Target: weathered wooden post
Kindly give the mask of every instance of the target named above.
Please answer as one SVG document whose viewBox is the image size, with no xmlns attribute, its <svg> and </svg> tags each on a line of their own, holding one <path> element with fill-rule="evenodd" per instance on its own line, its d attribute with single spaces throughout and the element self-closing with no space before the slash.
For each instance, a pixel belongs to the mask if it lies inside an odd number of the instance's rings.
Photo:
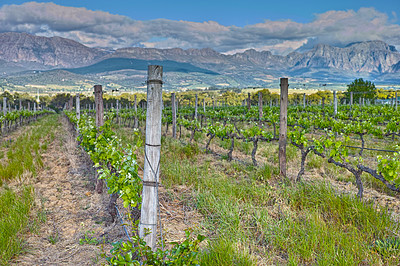
<svg viewBox="0 0 400 266">
<path fill-rule="evenodd" d="M 307 107 L 306 106 L 306 95 L 307 94 L 303 93 L 303 108 Z"/>
<path fill-rule="evenodd" d="M 259 114 L 259 119 L 261 122 L 263 115 L 263 103 L 262 92 L 258 92 L 258 98 Z"/>
<path fill-rule="evenodd" d="M 36 112 L 36 102 L 34 102 L 34 110 L 32 111 Z"/>
<path fill-rule="evenodd" d="M 134 95 L 134 110 L 135 114 L 134 119 L 134 128 L 138 128 L 138 118 L 137 111 L 138 113 L 137 99 L 137 95 Z"/>
<path fill-rule="evenodd" d="M 119 99 L 117 99 L 116 102 L 116 116 L 117 124 L 119 124 Z"/>
<path fill-rule="evenodd" d="M 104 113 L 103 98 L 102 96 L 103 94 L 101 85 L 96 85 L 94 86 L 95 100 L 95 107 L 96 117 L 95 115 L 96 127 L 98 128 L 104 125 Z M 104 180 L 100 179 L 97 179 L 96 186 L 96 192 L 100 194 L 103 192 Z"/>
<path fill-rule="evenodd" d="M 359 100 L 359 106 L 363 105 L 362 104 L 362 97 L 360 95 Z"/>
<path fill-rule="evenodd" d="M 353 92 L 350 92 L 350 110 L 352 110 L 353 100 Z"/>
<path fill-rule="evenodd" d="M 77 93 L 76 98 L 76 117 L 79 122 L 80 119 L 80 97 L 79 93 Z"/>
<path fill-rule="evenodd" d="M 248 111 L 250 111 L 251 107 L 251 95 L 252 94 L 248 93 L 247 104 Z"/>
<path fill-rule="evenodd" d="M 21 99 L 19 99 L 19 110 L 23 110 L 22 103 Z"/>
<path fill-rule="evenodd" d="M 198 94 L 196 94 L 195 97 L 195 108 L 194 119 L 197 120 L 198 116 Z"/>
<path fill-rule="evenodd" d="M 71 111 L 73 108 L 73 98 L 71 94 L 69 101 L 69 110 Z"/>
<path fill-rule="evenodd" d="M 203 111 L 205 115 L 206 110 L 206 106 L 205 99 L 203 99 Z"/>
<path fill-rule="evenodd" d="M 337 100 L 337 94 L 335 90 L 333 92 L 333 96 L 334 100 L 333 98 L 334 110 L 334 115 L 336 118 L 338 105 Z"/>
<path fill-rule="evenodd" d="M 161 136 L 161 121 L 162 111 L 161 107 L 162 97 L 162 66 L 150 65 L 148 68 L 147 95 L 146 133 L 145 148 L 145 156 L 143 180 L 142 202 L 141 215 L 139 226 L 139 236 L 143 238 L 151 249 L 155 251 L 156 245 L 157 222 L 158 198 L 158 189 L 160 162 Z M 146 234 L 147 230 L 151 233 Z"/>
<path fill-rule="evenodd" d="M 280 118 L 279 141 L 279 158 L 280 176 L 285 177 L 286 177 L 286 155 L 287 133 L 287 118 L 288 96 L 288 78 L 281 78 L 280 81 Z"/>
<path fill-rule="evenodd" d="M 215 108 L 215 100 L 214 99 L 212 100 L 213 104 L 213 111 Z"/>
<path fill-rule="evenodd" d="M 3 115 L 5 116 L 7 113 L 7 98 L 5 97 L 3 97 Z"/>
<path fill-rule="evenodd" d="M 395 108 L 397 111 L 398 105 L 398 99 L 397 90 L 395 93 Z"/>
<path fill-rule="evenodd" d="M 176 138 L 176 104 L 175 93 L 171 93 L 171 97 L 172 113 L 172 132 L 173 138 L 177 139 Z"/>
</svg>

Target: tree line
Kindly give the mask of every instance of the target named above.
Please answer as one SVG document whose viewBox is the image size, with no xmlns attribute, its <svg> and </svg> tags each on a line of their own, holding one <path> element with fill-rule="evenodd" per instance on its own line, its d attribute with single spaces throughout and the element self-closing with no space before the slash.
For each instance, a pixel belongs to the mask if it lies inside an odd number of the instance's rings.
<svg viewBox="0 0 400 266">
<path fill-rule="evenodd" d="M 244 104 L 247 100 L 250 93 L 250 100 L 252 105 L 258 104 L 258 92 L 262 93 L 264 104 L 278 105 L 279 101 L 279 93 L 274 93 L 267 89 L 254 89 L 254 92 L 248 92 L 235 88 L 228 88 L 219 91 L 215 90 L 176 92 L 177 99 L 180 106 L 194 106 L 197 93 L 199 105 L 203 104 L 203 100 L 207 106 L 213 105 L 218 106 L 235 105 L 235 106 Z M 377 89 L 372 82 L 360 78 L 347 85 L 347 91 L 337 91 L 337 100 L 341 103 L 350 101 L 350 92 L 353 92 L 353 102 L 358 102 L 359 98 L 371 100 L 393 98 L 396 92 L 382 89 Z M 104 105 L 116 107 L 117 99 L 122 107 L 128 106 L 132 106 L 136 95 L 136 100 L 139 106 L 141 102 L 146 101 L 146 93 L 136 92 L 138 93 L 124 93 L 117 95 L 104 93 Z M 76 94 L 64 93 L 60 93 L 52 96 L 39 96 L 40 104 L 56 109 L 60 109 L 64 108 L 66 102 L 70 101 L 71 97 L 74 103 Z M 333 103 L 333 94 L 331 90 L 321 90 L 306 95 L 307 104 L 320 104 L 323 98 L 325 104 Z M 34 95 L 26 93 L 20 94 L 16 92 L 12 94 L 6 91 L 1 96 L 6 97 L 11 105 L 18 105 L 20 99 L 24 106 L 29 102 L 34 102 L 38 100 Z M 288 95 L 289 104 L 301 104 L 303 101 L 303 93 L 299 93 L 295 92 Z M 94 105 L 94 96 L 80 95 L 81 106 L 85 108 L 90 105 Z M 163 92 L 163 102 L 166 106 L 171 104 L 171 92 Z"/>
</svg>

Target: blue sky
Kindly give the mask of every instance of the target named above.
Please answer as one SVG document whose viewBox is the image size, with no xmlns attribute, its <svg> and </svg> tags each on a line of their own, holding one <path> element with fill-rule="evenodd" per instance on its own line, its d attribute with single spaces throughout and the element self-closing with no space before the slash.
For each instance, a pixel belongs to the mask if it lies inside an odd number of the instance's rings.
<svg viewBox="0 0 400 266">
<path fill-rule="evenodd" d="M 198 1 L 182 0 L 155 0 L 151 1 L 135 0 L 114 0 L 110 1 L 82 0 L 77 0 L 59 1 L 36 1 L 39 2 L 52 2 L 63 6 L 82 7 L 92 10 L 99 10 L 108 12 L 115 14 L 124 15 L 136 20 L 150 20 L 160 18 L 175 20 L 182 20 L 200 22 L 212 20 L 226 26 L 234 25 L 237 26 L 259 23 L 265 20 L 284 20 L 289 19 L 303 23 L 312 21 L 316 14 L 325 12 L 330 10 L 343 11 L 351 9 L 356 10 L 362 7 L 373 7 L 378 11 L 386 13 L 392 20 L 396 19 L 392 13 L 393 11 L 400 14 L 400 0 L 331 0 L 327 1 L 321 0 L 276 0 L 272 1 L 264 0 L 202 0 Z M 2 0 L 1 4 L 21 4 L 28 1 L 15 0 L 11 1 L 6 1 Z M 395 22 L 399 25 L 399 19 Z"/>
<path fill-rule="evenodd" d="M 70 38 L 92 47 L 120 48 L 130 46 L 165 48 L 179 47 L 184 49 L 195 48 L 199 49 L 209 47 L 220 52 L 229 53 L 239 52 L 251 48 L 258 50 L 269 50 L 277 54 L 285 54 L 300 48 L 307 48 L 319 43 L 342 46 L 355 41 L 383 40 L 400 49 L 400 23 L 397 17 L 400 13 L 400 0 L 338 0 L 326 1 L 322 0 L 280 1 L 252 0 L 242 1 L 232 0 L 228 1 L 206 0 L 197 1 L 177 0 L 162 1 L 158 0 L 148 1 L 127 0 L 99 1 L 92 0 L 42 1 L 31 2 L 14 0 L 15 1 L 2 0 L 0 7 L 0 32 L 11 31 L 27 32 L 33 34 L 45 36 L 59 36 Z"/>
</svg>

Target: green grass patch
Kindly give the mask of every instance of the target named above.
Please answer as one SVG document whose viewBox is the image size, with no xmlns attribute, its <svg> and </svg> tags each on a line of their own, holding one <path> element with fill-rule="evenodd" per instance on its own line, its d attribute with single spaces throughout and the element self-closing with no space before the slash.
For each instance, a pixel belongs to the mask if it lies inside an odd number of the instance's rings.
<svg viewBox="0 0 400 266">
<path fill-rule="evenodd" d="M 58 116 L 54 115 L 47 116 L 32 124 L 29 129 L 24 132 L 15 140 L 10 140 L 5 143 L 7 150 L 5 159 L 0 165 L 0 184 L 5 180 L 13 179 L 20 176 L 24 171 L 28 171 L 35 175 L 36 175 L 37 169 L 41 168 L 43 164 L 41 157 L 41 153 L 46 150 L 48 145 L 45 141 L 48 137 L 55 136 L 50 134 L 58 124 Z"/>
<path fill-rule="evenodd" d="M 271 227 L 270 237 L 276 249 L 287 254 L 289 264 L 345 265 L 376 265 L 388 262 L 398 264 L 400 257 L 389 256 L 385 258 L 376 253 L 372 247 L 373 243 L 378 239 L 383 239 L 393 235 L 399 229 L 399 225 L 392 220 L 389 213 L 385 210 L 378 212 L 373 206 L 373 202 L 361 201 L 350 195 L 337 195 L 332 188 L 323 183 L 318 184 L 300 184 L 296 186 L 287 188 L 284 192 L 284 196 L 288 199 L 290 210 L 285 213 L 280 221 Z"/>
<path fill-rule="evenodd" d="M 307 156 L 306 161 L 306 168 L 307 170 L 314 169 L 319 169 L 323 166 L 324 160 L 324 159 L 312 153 L 311 153 Z"/>
<path fill-rule="evenodd" d="M 208 248 L 201 253 L 200 256 L 201 265 L 207 265 L 211 266 L 213 265 L 217 266 L 224 265 L 257 265 L 256 260 L 249 255 L 249 249 L 238 246 L 236 243 L 229 239 L 224 239 L 220 238 L 212 242 L 211 243 Z"/>
<path fill-rule="evenodd" d="M 22 251 L 22 241 L 21 235 L 29 220 L 29 213 L 34 201 L 33 189 L 29 185 L 17 193 L 7 188 L 0 191 L 0 264 L 2 265 L 6 264 L 15 255 Z"/>
</svg>

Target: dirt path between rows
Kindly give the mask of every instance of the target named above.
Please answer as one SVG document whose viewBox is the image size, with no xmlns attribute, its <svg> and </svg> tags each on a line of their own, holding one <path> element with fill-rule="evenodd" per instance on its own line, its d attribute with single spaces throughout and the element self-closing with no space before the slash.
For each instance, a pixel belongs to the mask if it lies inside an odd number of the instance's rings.
<svg viewBox="0 0 400 266">
<path fill-rule="evenodd" d="M 36 210 L 41 206 L 45 222 L 41 224 L 37 232 L 27 234 L 25 252 L 15 259 L 12 263 L 16 265 L 94 265 L 106 262 L 100 256 L 100 244 L 95 244 L 93 239 L 102 241 L 103 237 L 106 242 L 124 239 L 124 234 L 119 225 L 111 223 L 106 208 L 109 197 L 107 193 L 100 194 L 94 193 L 94 172 L 88 158 L 77 145 L 69 124 L 65 117 L 60 117 L 61 127 L 58 131 L 54 142 L 49 145 L 47 152 L 43 156 L 44 169 L 38 174 L 34 181 Z M 88 240 L 92 238 L 93 242 L 87 241 L 79 242 L 85 239 L 85 233 Z M 110 245 L 105 245 L 105 250 L 110 250 Z"/>
<path fill-rule="evenodd" d="M 39 225 L 37 230 L 24 235 L 25 243 L 24 252 L 12 261 L 10 265 L 106 265 L 106 260 L 100 256 L 102 249 L 108 253 L 112 247 L 110 243 L 120 240 L 127 240 L 127 236 L 123 230 L 120 220 L 112 223 L 111 218 L 107 211 L 110 195 L 105 192 L 101 194 L 95 193 L 95 173 L 88 155 L 78 146 L 73 129 L 66 117 L 60 115 L 59 119 L 61 126 L 57 131 L 55 139 L 48 147 L 46 153 L 42 155 L 44 167 L 33 180 L 19 181 L 33 183 L 35 191 L 35 210 L 32 215 L 36 216 L 41 213 L 44 222 Z M 201 217 L 186 198 L 190 194 L 184 186 L 168 191 L 160 187 L 160 216 L 163 227 L 163 237 L 167 244 L 172 241 L 184 241 L 185 228 L 194 228 L 198 226 Z M 126 209 L 122 208 L 120 200 L 118 202 L 122 215 L 126 214 Z M 124 221 L 127 222 L 126 215 Z"/>
</svg>

